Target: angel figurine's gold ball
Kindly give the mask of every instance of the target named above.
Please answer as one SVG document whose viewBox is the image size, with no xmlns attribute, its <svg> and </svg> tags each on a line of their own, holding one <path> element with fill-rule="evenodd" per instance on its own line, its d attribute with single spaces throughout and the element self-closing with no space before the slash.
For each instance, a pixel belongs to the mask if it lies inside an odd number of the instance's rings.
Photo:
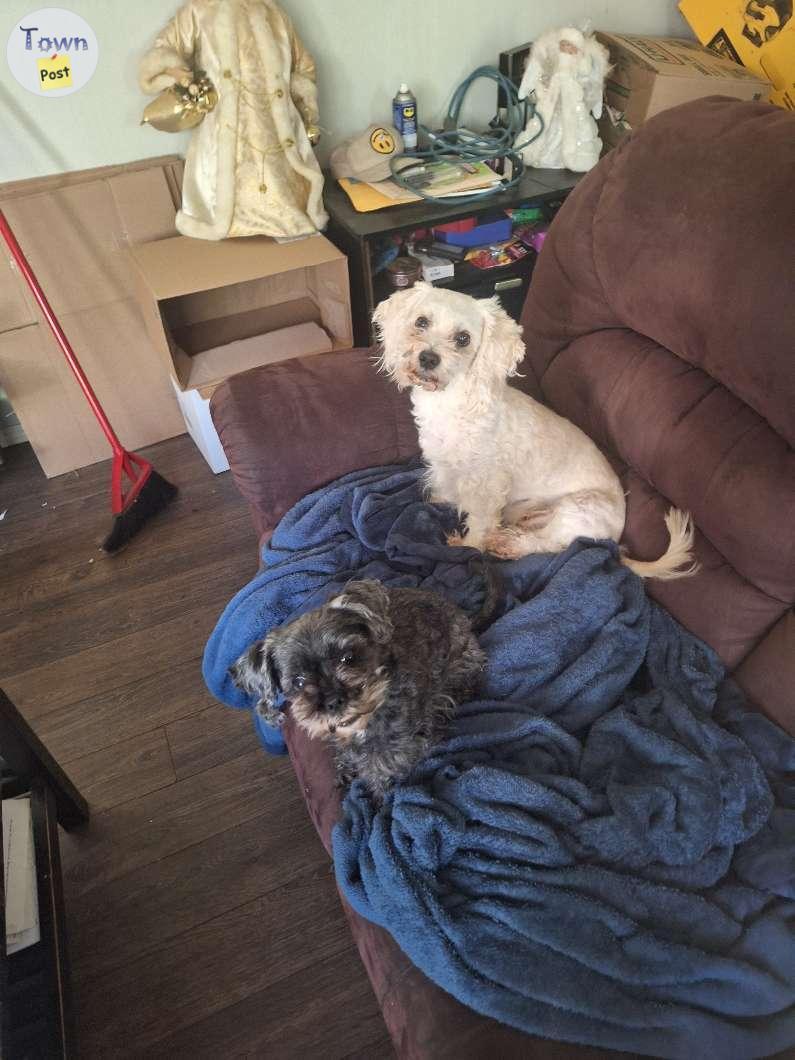
<svg viewBox="0 0 795 1060">
<path fill-rule="evenodd" d="M 203 72 L 198 71 L 191 83 L 185 86 L 176 83 L 161 92 L 145 109 L 141 124 L 147 124 L 160 131 L 176 133 L 189 130 L 199 125 L 207 113 L 214 109 L 218 101 L 218 95 L 213 85 Z"/>
</svg>

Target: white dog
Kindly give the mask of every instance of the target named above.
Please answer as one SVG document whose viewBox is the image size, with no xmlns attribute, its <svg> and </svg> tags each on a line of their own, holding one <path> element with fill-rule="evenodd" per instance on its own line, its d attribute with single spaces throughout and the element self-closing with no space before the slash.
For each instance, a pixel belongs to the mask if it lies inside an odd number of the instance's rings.
<svg viewBox="0 0 795 1060">
<path fill-rule="evenodd" d="M 377 307 L 373 319 L 379 330 L 383 347 L 380 364 L 401 388 L 409 387 L 432 501 L 449 503 L 466 515 L 467 537 L 452 535 L 448 543 L 474 547 L 503 558 L 563 550 L 578 536 L 619 541 L 625 523 L 625 496 L 617 475 L 594 443 L 573 424 L 506 383 L 525 355 L 520 326 L 500 307 L 498 299 L 479 300 L 421 282 L 410 289 L 396 293 Z M 670 537 L 669 549 L 658 560 L 646 562 L 623 556 L 622 561 L 641 577 L 671 579 L 695 573 L 691 552 L 693 532 L 689 516 L 672 508 L 665 518 Z"/>
</svg>

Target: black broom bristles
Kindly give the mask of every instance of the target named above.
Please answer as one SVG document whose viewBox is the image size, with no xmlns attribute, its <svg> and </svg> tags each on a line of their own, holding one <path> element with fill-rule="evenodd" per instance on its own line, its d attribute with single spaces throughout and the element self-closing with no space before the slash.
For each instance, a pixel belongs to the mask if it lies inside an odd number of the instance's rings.
<svg viewBox="0 0 795 1060">
<path fill-rule="evenodd" d="M 105 552 L 114 553 L 124 547 L 148 520 L 165 508 L 176 496 L 178 492 L 177 488 L 152 469 L 143 485 L 130 505 L 115 517 L 111 530 L 101 547 Z"/>
</svg>

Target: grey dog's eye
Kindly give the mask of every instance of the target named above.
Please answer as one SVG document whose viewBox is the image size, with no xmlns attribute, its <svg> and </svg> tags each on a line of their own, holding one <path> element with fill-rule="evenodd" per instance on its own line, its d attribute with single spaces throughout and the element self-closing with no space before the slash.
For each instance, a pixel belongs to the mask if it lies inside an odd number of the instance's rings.
<svg viewBox="0 0 795 1060">
<path fill-rule="evenodd" d="M 458 348 L 463 348 L 469 345 L 470 341 L 470 334 L 464 330 L 455 335 L 454 339 L 455 343 Z"/>
<path fill-rule="evenodd" d="M 430 325 L 427 317 L 423 316 L 419 316 L 415 322 L 415 328 L 422 330 L 426 329 Z"/>
<path fill-rule="evenodd" d="M 300 690 L 304 688 L 306 683 L 306 677 L 300 675 L 293 678 L 291 683 L 292 683 L 293 688 Z"/>
<path fill-rule="evenodd" d="M 355 652 L 344 652 L 340 657 L 339 661 L 341 665 L 346 666 L 350 665 L 354 662 L 355 658 Z"/>
</svg>

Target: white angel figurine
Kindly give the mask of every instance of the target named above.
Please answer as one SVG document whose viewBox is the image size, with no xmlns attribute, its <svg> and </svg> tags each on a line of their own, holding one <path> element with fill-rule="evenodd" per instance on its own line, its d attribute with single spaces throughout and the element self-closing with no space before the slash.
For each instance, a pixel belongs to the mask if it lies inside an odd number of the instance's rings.
<svg viewBox="0 0 795 1060">
<path fill-rule="evenodd" d="M 520 152 L 526 165 L 542 168 L 567 168 L 576 172 L 585 172 L 595 165 L 601 153 L 602 143 L 598 135 L 596 121 L 602 114 L 603 84 L 610 66 L 608 50 L 593 37 L 574 28 L 565 28 L 544 33 L 534 42 L 519 90 L 519 98 L 524 99 L 534 92 L 536 110 L 544 122 L 542 134 Z M 532 118 L 516 142 L 519 146 L 538 131 L 538 118 Z"/>
<path fill-rule="evenodd" d="M 177 215 L 177 229 L 184 235 L 212 240 L 261 234 L 280 238 L 310 234 L 324 227 L 328 220 L 322 201 L 323 176 L 311 145 L 317 134 L 318 113 L 314 62 L 297 35 L 288 16 L 274 0 L 187 0 L 161 32 L 141 61 L 139 76 L 142 91 L 154 95 L 178 82 L 187 86 L 199 70 L 205 72 L 218 94 L 218 104 L 193 131 L 185 163 L 182 210 Z"/>
</svg>

